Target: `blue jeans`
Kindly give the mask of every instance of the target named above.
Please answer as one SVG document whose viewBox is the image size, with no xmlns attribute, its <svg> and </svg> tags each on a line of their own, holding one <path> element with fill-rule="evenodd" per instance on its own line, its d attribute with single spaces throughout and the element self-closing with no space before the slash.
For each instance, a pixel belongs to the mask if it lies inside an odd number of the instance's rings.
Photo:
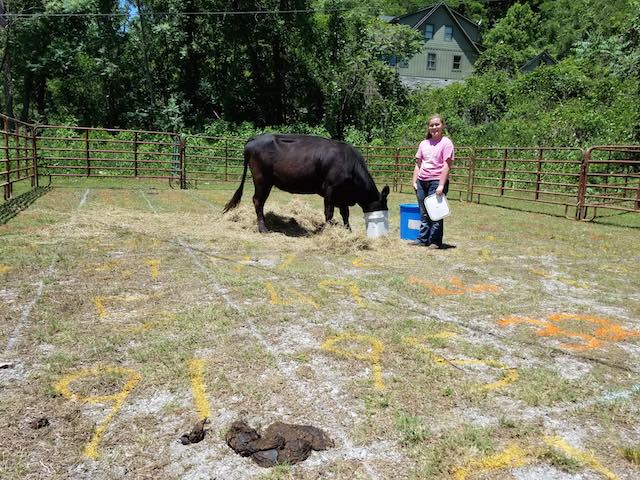
<svg viewBox="0 0 640 480">
<path fill-rule="evenodd" d="M 443 220 L 432 221 L 429 216 L 424 205 L 424 198 L 435 193 L 439 184 L 439 180 L 428 180 L 426 181 L 418 180 L 416 193 L 421 214 L 421 224 L 419 234 L 416 240 L 428 245 L 434 244 L 440 247 L 443 242 Z M 444 188 L 444 195 L 448 192 L 449 181 L 447 181 Z"/>
</svg>

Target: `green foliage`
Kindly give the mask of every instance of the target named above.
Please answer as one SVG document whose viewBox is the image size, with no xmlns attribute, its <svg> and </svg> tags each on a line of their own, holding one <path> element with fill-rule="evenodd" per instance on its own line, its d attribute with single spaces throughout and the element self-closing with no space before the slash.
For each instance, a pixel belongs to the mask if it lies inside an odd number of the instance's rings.
<svg viewBox="0 0 640 480">
<path fill-rule="evenodd" d="M 538 49 L 541 41 L 540 30 L 540 17 L 526 4 L 516 3 L 510 7 L 505 16 L 497 22 L 484 38 L 484 43 L 489 47 L 480 55 L 475 68 L 480 74 L 493 70 L 501 70 L 513 74 L 530 58 L 538 53 Z"/>
<path fill-rule="evenodd" d="M 395 417 L 395 425 L 401 435 L 401 443 L 404 445 L 416 445 L 421 443 L 428 439 L 431 434 L 423 419 L 419 417 L 412 416 L 403 411 L 399 411 Z"/>
<path fill-rule="evenodd" d="M 473 77 L 464 83 L 455 84 L 443 89 L 429 89 L 416 92 L 409 100 L 412 106 L 403 123 L 393 133 L 393 143 L 414 144 L 423 137 L 427 118 L 434 112 L 442 114 L 448 125 L 449 133 L 458 145 L 573 146 L 583 147 L 596 144 L 634 143 L 638 141 L 638 112 L 640 108 L 640 99 L 636 93 L 640 82 L 637 78 L 620 78 L 609 76 L 592 76 L 592 69 L 583 64 L 568 60 L 556 65 L 541 67 L 529 73 L 518 73 L 512 81 L 505 72 L 491 72 Z"/>
<path fill-rule="evenodd" d="M 340 138 L 360 144 L 413 144 L 424 136 L 426 118 L 434 111 L 444 115 L 457 144 L 584 145 L 596 143 L 628 143 L 640 141 L 640 0 L 537 0 L 485 3 L 478 0 L 446 0 L 448 6 L 482 24 L 484 51 L 476 63 L 476 76 L 440 90 L 407 91 L 385 59 L 392 55 L 408 59 L 423 46 L 418 32 L 378 20 L 380 14 L 399 15 L 419 10 L 431 3 L 417 0 L 244 0 L 233 5 L 237 10 L 274 11 L 259 15 L 196 16 L 183 13 L 232 9 L 226 0 L 13 0 L 8 6 L 9 12 L 38 13 L 36 17 L 10 20 L 0 26 L 3 87 L 0 97 L 5 112 L 38 123 L 73 124 L 245 136 L 265 131 L 310 133 Z M 539 68 L 528 74 L 519 72 L 521 65 L 544 49 L 562 61 L 558 65 Z M 52 17 L 47 13 L 122 13 L 118 16 Z M 300 10 L 317 9 L 314 13 L 278 14 L 277 10 Z"/>
</svg>

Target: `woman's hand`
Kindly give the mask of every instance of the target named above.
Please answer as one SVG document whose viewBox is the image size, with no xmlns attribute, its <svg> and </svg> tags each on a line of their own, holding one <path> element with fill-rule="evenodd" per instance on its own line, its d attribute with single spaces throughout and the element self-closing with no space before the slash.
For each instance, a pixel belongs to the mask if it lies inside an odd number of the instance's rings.
<svg viewBox="0 0 640 480">
<path fill-rule="evenodd" d="M 417 181 L 414 181 L 413 183 L 413 187 L 414 191 L 417 191 Z"/>
<path fill-rule="evenodd" d="M 444 185 L 438 185 L 438 186 L 435 193 L 436 193 L 437 196 L 442 196 L 444 191 Z"/>
</svg>

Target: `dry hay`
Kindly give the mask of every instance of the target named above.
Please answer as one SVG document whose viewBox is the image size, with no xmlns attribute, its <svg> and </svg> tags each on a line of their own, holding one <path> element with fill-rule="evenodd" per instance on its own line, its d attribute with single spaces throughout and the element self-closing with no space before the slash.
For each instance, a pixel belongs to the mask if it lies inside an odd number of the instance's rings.
<svg viewBox="0 0 640 480">
<path fill-rule="evenodd" d="M 271 204 L 270 209 L 265 212 L 266 224 L 270 231 L 286 234 L 290 236 L 310 236 L 321 229 L 324 221 L 322 212 L 310 207 L 298 199 L 294 199 L 283 205 L 275 203 Z M 255 211 L 252 205 L 244 204 L 222 215 L 222 222 L 228 225 L 235 230 L 242 230 L 257 231 L 257 224 Z"/>
</svg>

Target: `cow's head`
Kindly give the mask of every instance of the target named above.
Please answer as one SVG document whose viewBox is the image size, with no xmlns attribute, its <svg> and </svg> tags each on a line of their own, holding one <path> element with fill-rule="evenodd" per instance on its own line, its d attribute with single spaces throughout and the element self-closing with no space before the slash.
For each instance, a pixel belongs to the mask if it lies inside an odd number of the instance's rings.
<svg viewBox="0 0 640 480">
<path fill-rule="evenodd" d="M 379 195 L 378 199 L 368 204 L 363 207 L 363 211 L 365 212 L 381 211 L 388 210 L 387 203 L 387 197 L 390 191 L 389 187 L 387 184 L 382 190 Z"/>
</svg>

